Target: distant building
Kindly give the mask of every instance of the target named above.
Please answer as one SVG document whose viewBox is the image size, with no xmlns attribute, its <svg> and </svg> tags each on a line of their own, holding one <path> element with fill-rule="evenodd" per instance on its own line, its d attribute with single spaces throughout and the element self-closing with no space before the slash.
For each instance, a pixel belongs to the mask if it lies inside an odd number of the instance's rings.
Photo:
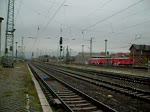
<svg viewBox="0 0 150 112">
<path fill-rule="evenodd" d="M 92 56 L 93 57 L 100 57 L 100 53 L 94 53 L 90 54 L 89 52 L 82 52 L 84 53 L 80 52 L 79 52 L 77 56 L 75 56 L 75 63 L 87 63 L 89 58 L 91 58 L 91 54 Z"/>
<path fill-rule="evenodd" d="M 119 52 L 117 53 L 112 53 L 111 56 L 113 58 L 117 58 L 126 57 L 130 57 L 130 53 L 127 53 Z"/>
<path fill-rule="evenodd" d="M 130 53 L 130 58 L 131 56 L 134 60 L 134 64 L 143 64 L 147 63 L 150 59 L 150 45 L 142 45 L 132 44 L 130 48 L 129 47 Z"/>
</svg>

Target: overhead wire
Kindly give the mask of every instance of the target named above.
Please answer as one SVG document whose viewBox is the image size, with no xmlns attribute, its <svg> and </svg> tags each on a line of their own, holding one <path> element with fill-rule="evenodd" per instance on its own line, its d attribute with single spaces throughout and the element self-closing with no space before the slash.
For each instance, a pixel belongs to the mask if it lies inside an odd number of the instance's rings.
<svg viewBox="0 0 150 112">
<path fill-rule="evenodd" d="M 113 14 L 112 15 L 105 18 L 104 19 L 97 22 L 85 28 L 84 30 L 86 30 L 90 28 L 95 26 L 96 25 L 100 23 L 113 17 L 114 16 L 115 16 L 123 12 L 136 5 L 143 1 L 144 0 L 141 0 L 129 6 L 128 7 L 121 10 Z"/>
<path fill-rule="evenodd" d="M 17 12 L 15 18 L 15 22 L 13 23 L 16 23 L 17 19 L 21 9 L 22 4 L 22 0 L 20 0 L 18 10 L 17 8 Z"/>
<path fill-rule="evenodd" d="M 122 29 L 120 30 L 125 30 L 133 27 L 145 24 L 150 22 L 150 20 L 140 23 L 138 23 L 128 27 Z"/>
<path fill-rule="evenodd" d="M 67 0 L 64 0 L 60 6 L 56 11 L 54 14 L 47 23 L 41 32 L 41 33 L 47 28 L 49 24 L 53 19 L 59 11 L 64 4 Z"/>
<path fill-rule="evenodd" d="M 91 15 L 98 10 L 104 7 L 109 4 L 112 0 L 110 0 L 107 2 L 99 8 L 96 9 L 86 16 L 90 16 Z"/>
<path fill-rule="evenodd" d="M 48 15 L 49 14 L 56 0 L 53 0 L 53 1 L 48 11 Z"/>
</svg>

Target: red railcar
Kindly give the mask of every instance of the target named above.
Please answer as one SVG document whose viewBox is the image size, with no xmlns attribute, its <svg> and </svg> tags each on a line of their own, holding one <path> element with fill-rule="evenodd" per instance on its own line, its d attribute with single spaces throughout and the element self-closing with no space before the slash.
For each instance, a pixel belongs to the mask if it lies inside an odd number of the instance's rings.
<svg viewBox="0 0 150 112">
<path fill-rule="evenodd" d="M 112 58 L 112 64 L 121 65 L 132 65 L 133 63 L 133 59 L 131 58 Z"/>
<path fill-rule="evenodd" d="M 92 58 L 88 60 L 88 63 L 91 64 L 105 64 L 108 63 L 106 64 L 119 65 L 132 65 L 133 63 L 133 59 L 131 58 Z"/>
</svg>

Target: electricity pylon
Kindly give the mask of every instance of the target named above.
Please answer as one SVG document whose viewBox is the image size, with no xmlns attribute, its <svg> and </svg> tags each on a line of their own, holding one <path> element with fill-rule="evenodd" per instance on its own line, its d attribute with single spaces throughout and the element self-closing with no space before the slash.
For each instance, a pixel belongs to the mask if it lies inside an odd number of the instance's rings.
<svg viewBox="0 0 150 112">
<path fill-rule="evenodd" d="M 14 53 L 13 55 L 14 49 L 14 30 L 15 32 L 14 25 L 14 0 L 9 0 L 8 3 L 8 9 L 7 16 L 6 31 L 5 46 L 5 50 L 4 65 L 6 67 L 13 67 L 14 65 L 14 58 L 13 60 L 14 56 L 13 58 Z"/>
</svg>

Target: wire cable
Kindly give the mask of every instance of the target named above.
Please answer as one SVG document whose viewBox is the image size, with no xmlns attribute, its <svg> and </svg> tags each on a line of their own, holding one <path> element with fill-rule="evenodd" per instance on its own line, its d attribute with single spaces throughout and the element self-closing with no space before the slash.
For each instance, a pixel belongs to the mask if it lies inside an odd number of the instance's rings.
<svg viewBox="0 0 150 112">
<path fill-rule="evenodd" d="M 115 13 L 112 15 L 105 18 L 104 19 L 97 22 L 92 25 L 89 26 L 84 29 L 85 30 L 89 29 L 89 28 L 93 27 L 98 24 L 104 21 L 113 17 L 114 16 L 118 15 L 118 14 L 123 12 L 136 5 L 143 1 L 144 0 L 141 0 L 131 5 L 124 9 L 119 11 L 116 13 Z"/>
<path fill-rule="evenodd" d="M 41 33 L 47 28 L 49 24 L 53 19 L 59 11 L 64 4 L 67 0 L 64 0 L 62 4 L 60 6 L 56 11 L 49 21 L 47 23 L 41 32 Z"/>
<path fill-rule="evenodd" d="M 48 14 L 49 14 L 56 0 L 53 0 L 53 1 L 48 12 Z"/>
<path fill-rule="evenodd" d="M 107 2 L 99 8 L 96 9 L 89 14 L 88 13 L 87 17 L 92 15 L 93 13 L 102 8 L 109 4 L 112 0 L 110 0 Z"/>
<path fill-rule="evenodd" d="M 22 5 L 22 0 L 20 0 L 18 10 L 17 8 L 17 13 L 15 17 L 15 22 L 14 23 L 16 24 L 17 19 L 21 9 Z"/>
</svg>

